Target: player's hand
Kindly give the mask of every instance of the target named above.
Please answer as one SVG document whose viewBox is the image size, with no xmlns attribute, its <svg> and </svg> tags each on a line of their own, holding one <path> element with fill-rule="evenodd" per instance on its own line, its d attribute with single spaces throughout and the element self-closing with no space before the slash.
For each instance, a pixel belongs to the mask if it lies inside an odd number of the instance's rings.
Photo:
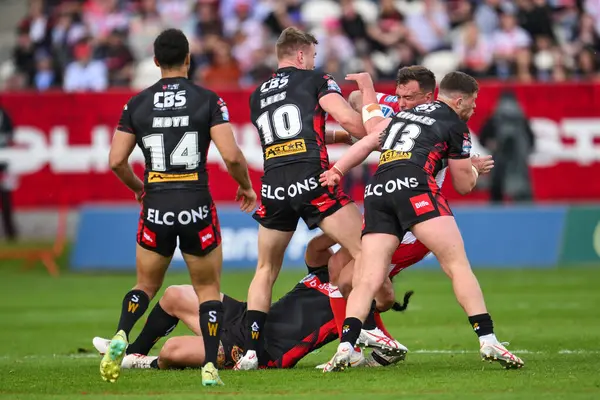
<svg viewBox="0 0 600 400">
<path fill-rule="evenodd" d="M 137 202 L 141 204 L 143 199 L 144 191 L 142 190 L 143 191 L 135 192 L 135 198 Z"/>
<path fill-rule="evenodd" d="M 339 174 L 335 172 L 330 169 L 330 170 L 326 171 L 321 174 L 319 179 L 321 183 L 321 186 L 325 187 L 326 186 L 335 186 L 340 182 L 341 178 Z"/>
<path fill-rule="evenodd" d="M 480 175 L 489 173 L 494 166 L 494 161 L 491 155 L 481 157 L 478 155 L 471 157 L 472 164 L 478 171 Z"/>
<path fill-rule="evenodd" d="M 372 79 L 369 73 L 365 72 L 361 72 L 363 73 L 350 74 L 346 75 L 346 80 L 354 81 L 356 82 L 358 86 L 360 91 L 363 91 L 365 89 L 372 88 L 374 87 Z"/>
<path fill-rule="evenodd" d="M 240 186 L 237 191 L 235 200 L 241 202 L 240 209 L 244 212 L 248 213 L 253 211 L 256 205 L 257 200 L 257 196 L 255 192 L 252 188 L 244 189 Z"/>
</svg>

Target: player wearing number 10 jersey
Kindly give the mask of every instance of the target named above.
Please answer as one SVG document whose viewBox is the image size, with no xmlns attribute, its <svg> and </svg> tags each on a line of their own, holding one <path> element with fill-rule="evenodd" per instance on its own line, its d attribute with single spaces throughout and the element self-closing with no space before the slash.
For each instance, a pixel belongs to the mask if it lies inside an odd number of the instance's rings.
<svg viewBox="0 0 600 400">
<path fill-rule="evenodd" d="M 124 298 L 117 331 L 101 363 L 100 369 L 103 380 L 113 382 L 119 377 L 122 358 L 128 345 L 128 336 L 135 323 L 145 312 L 149 303 L 160 288 L 178 241 L 200 304 L 200 328 L 202 332 L 206 357 L 202 372 L 202 383 L 209 386 L 222 384 L 216 369 L 220 333 L 223 317 L 223 308 L 220 298 L 220 274 L 222 261 L 221 238 L 216 210 L 208 189 L 208 178 L 205 166 L 210 142 L 214 142 L 224 160 L 230 174 L 239 183 L 238 198 L 242 198 L 242 209 L 249 212 L 254 209 L 256 198 L 249 179 L 246 161 L 235 141 L 229 122 L 229 113 L 224 101 L 212 91 L 193 85 L 187 78 L 190 63 L 189 42 L 180 30 L 170 29 L 161 33 L 154 42 L 155 64 L 160 67 L 162 79 L 130 100 L 125 106 L 111 145 L 110 164 L 117 176 L 133 191 L 143 205 L 138 226 L 136 256 L 137 284 Z M 143 183 L 131 170 L 128 159 L 136 144 L 142 149 L 145 159 L 145 170 Z"/>
<path fill-rule="evenodd" d="M 279 68 L 269 79 L 258 86 L 251 96 L 250 103 L 252 121 L 259 133 L 264 157 L 264 173 L 261 191 L 261 206 L 253 217 L 259 222 L 257 271 L 249 289 L 248 300 L 248 324 L 246 352 L 234 369 L 257 369 L 261 334 L 271 302 L 272 287 L 282 265 L 283 255 L 301 217 L 311 229 L 319 227 L 355 257 L 360 253 L 360 233 L 361 217 L 358 209 L 342 191 L 340 187 L 324 188 L 319 185 L 318 178 L 329 166 L 325 137 L 325 122 L 327 114 L 331 114 L 347 131 L 360 137 L 365 134 L 360 115 L 352 109 L 342 96 L 339 86 L 330 75 L 313 71 L 317 40 L 311 35 L 294 28 L 287 28 L 280 36 L 276 46 Z"/>
</svg>

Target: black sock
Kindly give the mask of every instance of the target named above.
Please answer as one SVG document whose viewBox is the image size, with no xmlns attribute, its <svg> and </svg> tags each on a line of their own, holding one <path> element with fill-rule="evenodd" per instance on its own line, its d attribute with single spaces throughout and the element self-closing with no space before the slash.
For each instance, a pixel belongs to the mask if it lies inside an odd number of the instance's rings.
<svg viewBox="0 0 600 400">
<path fill-rule="evenodd" d="M 160 369 L 159 366 L 158 362 L 158 358 L 154 360 L 150 363 L 150 368 L 155 369 Z"/>
<path fill-rule="evenodd" d="M 342 330 L 342 336 L 340 341 L 341 343 L 348 342 L 354 347 L 359 336 L 362 328 L 362 322 L 358 319 L 353 317 L 349 317 L 344 320 Z"/>
<path fill-rule="evenodd" d="M 267 317 L 267 313 L 261 311 L 253 310 L 248 310 L 246 316 L 247 324 L 247 328 L 246 351 L 251 350 L 258 352 L 260 348 L 261 339 L 262 333 Z"/>
<path fill-rule="evenodd" d="M 150 302 L 148 295 L 143 290 L 132 290 L 125 295 L 122 304 L 122 309 L 117 331 L 123 330 L 129 338 L 130 332 L 135 324 L 147 309 Z"/>
<path fill-rule="evenodd" d="M 468 317 L 469 321 L 474 331 L 479 337 L 495 333 L 494 332 L 493 327 L 493 322 L 490 315 L 487 313 L 483 314 L 480 314 Z"/>
<path fill-rule="evenodd" d="M 147 355 L 157 341 L 162 338 L 170 334 L 177 325 L 179 319 L 165 312 L 158 302 L 151 311 L 145 324 L 141 332 L 134 342 L 127 348 L 127 354 L 140 354 Z"/>
<path fill-rule="evenodd" d="M 200 326 L 204 341 L 205 359 L 204 364 L 211 362 L 216 368 L 217 364 L 218 352 L 220 340 L 220 335 L 222 327 L 223 315 L 223 305 L 221 301 L 212 300 L 200 304 Z"/>
<path fill-rule="evenodd" d="M 374 314 L 376 310 L 376 302 L 374 301 L 373 300 L 372 305 L 370 311 L 364 323 L 363 324 L 362 329 L 369 330 L 375 329 L 376 327 L 376 323 L 375 319 Z"/>
</svg>

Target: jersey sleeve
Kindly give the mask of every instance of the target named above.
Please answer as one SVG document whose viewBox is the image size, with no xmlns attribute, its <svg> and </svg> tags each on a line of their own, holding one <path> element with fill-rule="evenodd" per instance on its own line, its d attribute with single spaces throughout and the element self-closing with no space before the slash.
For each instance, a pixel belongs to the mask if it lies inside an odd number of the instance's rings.
<svg viewBox="0 0 600 400">
<path fill-rule="evenodd" d="M 129 101 L 124 107 L 122 111 L 121 116 L 118 123 L 117 130 L 133 134 L 135 134 L 131 117 L 130 108 L 131 106 Z"/>
<path fill-rule="evenodd" d="M 471 137 L 470 132 L 468 127 L 465 122 L 460 122 L 454 126 L 450 133 L 448 152 L 448 158 L 453 159 L 465 159 L 470 157 L 471 145 Z"/>
<path fill-rule="evenodd" d="M 316 81 L 318 88 L 318 99 L 328 94 L 335 93 L 342 95 L 342 92 L 339 86 L 335 80 L 331 75 L 327 74 L 317 75 Z"/>
<path fill-rule="evenodd" d="M 400 111 L 398 97 L 394 95 L 390 95 L 383 93 L 376 93 L 378 103 L 381 106 L 384 117 L 388 117 L 394 115 Z"/>
<path fill-rule="evenodd" d="M 229 123 L 229 113 L 227 105 L 223 99 L 214 93 L 213 93 L 211 97 L 211 104 L 210 127 L 211 127 L 225 123 Z"/>
</svg>

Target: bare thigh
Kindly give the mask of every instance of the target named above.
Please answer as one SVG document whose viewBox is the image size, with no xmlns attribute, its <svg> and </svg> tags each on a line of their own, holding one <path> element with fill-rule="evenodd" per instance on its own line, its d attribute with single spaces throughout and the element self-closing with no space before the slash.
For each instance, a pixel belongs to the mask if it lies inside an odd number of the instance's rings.
<svg viewBox="0 0 600 400">
<path fill-rule="evenodd" d="M 136 267 L 137 281 L 135 289 L 142 290 L 152 299 L 161 287 L 172 257 L 165 257 L 159 254 L 144 248 L 137 244 L 136 247 Z"/>
<path fill-rule="evenodd" d="M 361 248 L 361 238 L 362 216 L 357 206 L 353 203 L 349 203 L 333 214 L 325 218 L 319 225 L 322 231 L 324 232 L 337 243 L 348 250 L 352 257 L 356 258 L 360 252 Z"/>
<path fill-rule="evenodd" d="M 178 368 L 191 367 L 189 368 L 200 367 L 203 365 L 205 357 L 204 342 L 202 337 L 194 336 L 179 336 L 168 339 L 162 348 L 159 354 L 159 365 L 160 369 Z"/>
</svg>

